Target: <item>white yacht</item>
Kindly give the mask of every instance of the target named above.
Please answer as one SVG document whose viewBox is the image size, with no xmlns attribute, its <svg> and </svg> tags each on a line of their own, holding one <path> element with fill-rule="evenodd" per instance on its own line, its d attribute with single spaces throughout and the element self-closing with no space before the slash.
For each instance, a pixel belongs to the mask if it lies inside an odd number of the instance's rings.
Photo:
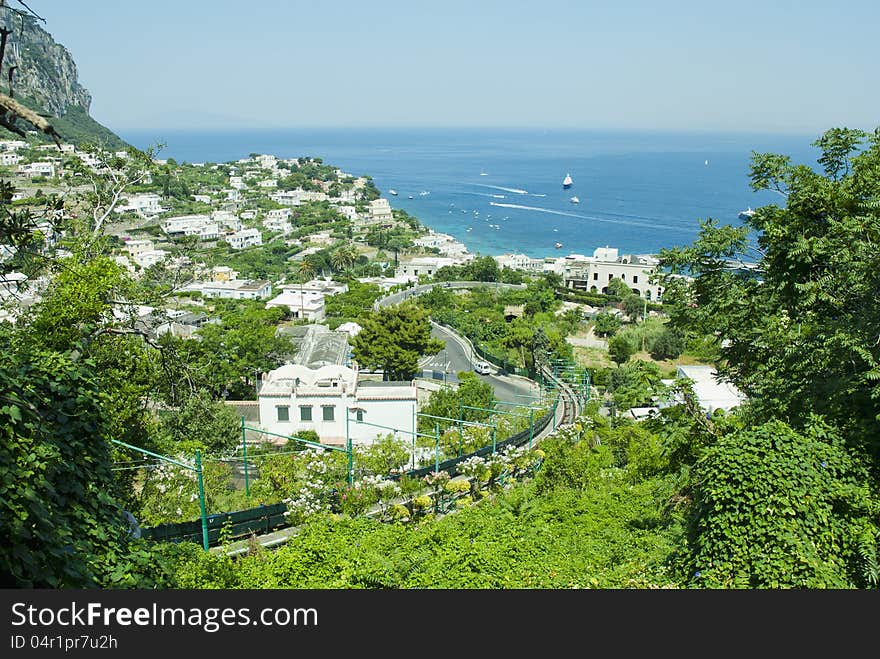
<svg viewBox="0 0 880 659">
<path fill-rule="evenodd" d="M 563 181 L 563 189 L 567 189 L 571 187 L 573 183 L 571 176 L 567 173 Z"/>
<path fill-rule="evenodd" d="M 394 196 L 398 195 L 397 191 L 393 189 L 389 189 L 389 194 Z"/>
<path fill-rule="evenodd" d="M 749 207 L 745 210 L 741 211 L 738 215 L 738 217 L 742 219 L 746 219 L 750 218 L 755 215 L 755 210 L 754 210 Z"/>
<path fill-rule="evenodd" d="M 570 202 L 574 204 L 578 204 L 579 203 L 579 199 L 577 196 L 573 196 L 570 198 Z"/>
</svg>

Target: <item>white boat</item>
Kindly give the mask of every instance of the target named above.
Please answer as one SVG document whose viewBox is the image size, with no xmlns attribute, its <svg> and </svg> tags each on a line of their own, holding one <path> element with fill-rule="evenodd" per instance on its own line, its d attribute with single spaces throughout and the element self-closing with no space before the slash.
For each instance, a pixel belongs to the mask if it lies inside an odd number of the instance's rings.
<svg viewBox="0 0 880 659">
<path fill-rule="evenodd" d="M 707 166 L 709 165 L 709 161 L 707 160 L 705 160 L 704 165 Z"/>
<path fill-rule="evenodd" d="M 426 196 L 430 194 L 430 192 L 428 191 L 423 191 L 418 194 L 421 196 Z"/>
<path fill-rule="evenodd" d="M 414 199 L 413 195 L 409 195 L 408 198 L 410 199 Z"/>
<path fill-rule="evenodd" d="M 558 249 L 562 247 L 563 246 L 562 243 L 558 242 L 555 243 L 555 248 Z"/>
<path fill-rule="evenodd" d="M 567 173 L 563 181 L 563 189 L 567 189 L 571 187 L 573 183 L 571 176 Z"/>
<path fill-rule="evenodd" d="M 480 176 L 485 176 L 488 174 L 482 169 L 481 168 Z"/>
<path fill-rule="evenodd" d="M 393 189 L 390 189 L 389 192 L 389 194 L 394 196 L 398 195 L 397 191 Z"/>
<path fill-rule="evenodd" d="M 578 204 L 579 202 L 579 198 L 576 196 L 572 196 L 570 199 L 571 203 Z"/>
<path fill-rule="evenodd" d="M 750 218 L 755 215 L 755 211 L 749 207 L 745 210 L 741 211 L 738 215 L 738 217 L 742 219 L 746 219 Z"/>
</svg>

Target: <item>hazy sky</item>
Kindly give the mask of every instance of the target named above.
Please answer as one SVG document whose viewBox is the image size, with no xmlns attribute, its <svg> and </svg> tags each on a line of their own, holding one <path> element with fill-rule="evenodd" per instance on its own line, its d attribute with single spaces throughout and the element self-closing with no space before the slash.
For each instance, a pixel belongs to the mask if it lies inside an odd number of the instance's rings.
<svg viewBox="0 0 880 659">
<path fill-rule="evenodd" d="M 333 0 L 28 0 L 28 5 L 46 19 L 45 28 L 74 55 L 81 83 L 93 94 L 92 116 L 114 130 L 219 128 L 260 129 L 288 126 L 526 126 L 672 130 L 770 131 L 816 134 L 833 126 L 872 129 L 880 124 L 880 38 L 880 3 L 875 0 L 663 0 L 568 0 L 534 1 L 509 0 L 371 1 Z"/>
</svg>

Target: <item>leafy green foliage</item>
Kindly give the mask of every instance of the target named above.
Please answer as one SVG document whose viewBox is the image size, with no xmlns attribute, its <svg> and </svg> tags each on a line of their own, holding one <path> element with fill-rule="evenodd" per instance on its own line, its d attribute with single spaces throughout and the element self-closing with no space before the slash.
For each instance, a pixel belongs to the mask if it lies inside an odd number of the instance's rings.
<svg viewBox="0 0 880 659">
<path fill-rule="evenodd" d="M 115 486 L 111 466 L 110 434 L 104 411 L 107 395 L 98 388 L 92 362 L 13 340 L 7 329 L 0 325 L 0 351 L 5 355 L 0 366 L 0 519 L 0 532 L 5 540 L 0 548 L 0 580 L 6 587 L 69 587 L 82 588 L 140 584 L 137 574 L 140 559 L 151 565 L 151 559 L 129 553 L 128 525 L 113 498 Z"/>
<path fill-rule="evenodd" d="M 417 373 L 419 356 L 425 354 L 437 354 L 442 348 L 444 343 L 430 336 L 430 326 L 426 313 L 416 305 L 406 304 L 377 311 L 372 317 L 364 319 L 361 330 L 352 341 L 354 357 L 362 367 L 381 369 L 386 380 L 405 380 L 410 379 Z"/>
<path fill-rule="evenodd" d="M 595 318 L 594 332 L 601 337 L 607 337 L 612 335 L 621 327 L 622 322 L 618 316 L 612 313 L 603 311 L 598 313 Z"/>
<path fill-rule="evenodd" d="M 813 418 L 802 434 L 778 420 L 725 436 L 709 449 L 697 467 L 694 515 L 692 521 L 691 583 L 703 587 L 746 588 L 851 588 L 859 536 L 871 526 L 869 490 L 865 486 L 866 475 L 848 455 L 843 442 L 821 419 Z"/>
</svg>

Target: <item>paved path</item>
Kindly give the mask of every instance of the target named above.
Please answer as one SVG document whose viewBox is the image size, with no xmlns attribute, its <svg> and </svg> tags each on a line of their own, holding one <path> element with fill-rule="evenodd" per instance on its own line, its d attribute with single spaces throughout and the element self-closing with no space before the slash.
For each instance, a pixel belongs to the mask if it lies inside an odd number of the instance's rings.
<svg viewBox="0 0 880 659">
<path fill-rule="evenodd" d="M 596 337 L 593 332 L 593 328 L 591 327 L 588 332 L 587 336 L 582 338 L 572 337 L 567 337 L 565 341 L 574 346 L 589 347 L 607 349 L 607 341 Z"/>
</svg>

